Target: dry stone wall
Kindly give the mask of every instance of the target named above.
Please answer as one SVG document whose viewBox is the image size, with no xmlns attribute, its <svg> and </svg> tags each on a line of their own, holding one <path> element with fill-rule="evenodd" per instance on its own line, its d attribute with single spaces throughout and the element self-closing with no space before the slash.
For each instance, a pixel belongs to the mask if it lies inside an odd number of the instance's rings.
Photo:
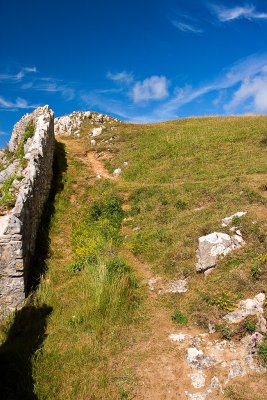
<svg viewBox="0 0 267 400">
<path fill-rule="evenodd" d="M 55 141 L 54 136 L 54 115 L 52 110 L 47 106 L 36 108 L 32 114 L 28 114 L 21 119 L 15 126 L 9 144 L 9 151 L 15 153 L 23 138 L 27 124 L 32 120 L 34 127 L 34 135 L 28 139 L 24 145 L 23 170 L 20 164 L 13 161 L 14 167 L 7 166 L 2 175 L 8 176 L 11 172 L 6 170 L 11 168 L 12 174 L 19 173 L 19 179 L 15 179 L 16 196 L 15 205 L 11 210 L 7 210 L 0 215 L 0 318 L 7 316 L 10 312 L 16 309 L 25 299 L 25 290 L 28 280 L 30 263 L 35 250 L 36 240 L 37 233 L 43 210 L 49 194 L 52 177 L 52 171 Z M 15 190 L 14 187 L 10 190 Z"/>
</svg>

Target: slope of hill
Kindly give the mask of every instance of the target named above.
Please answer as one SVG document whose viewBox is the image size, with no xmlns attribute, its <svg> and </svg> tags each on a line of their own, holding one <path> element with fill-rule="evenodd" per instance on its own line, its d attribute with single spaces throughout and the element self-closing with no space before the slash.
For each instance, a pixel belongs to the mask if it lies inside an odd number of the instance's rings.
<svg viewBox="0 0 267 400">
<path fill-rule="evenodd" d="M 265 325 L 266 309 L 262 309 L 267 275 L 266 223 L 267 217 L 267 168 L 266 161 L 267 139 L 267 117 L 260 116 L 224 117 L 191 118 L 157 124 L 139 125 L 113 122 L 91 137 L 94 127 L 85 119 L 77 137 L 58 137 L 56 175 L 53 194 L 56 200 L 48 210 L 43 227 L 44 238 L 48 229 L 51 242 L 46 272 L 34 297 L 27 308 L 19 312 L 2 331 L 2 354 L 9 354 L 7 370 L 18 378 L 15 390 L 26 398 L 34 398 L 32 386 L 38 399 L 193 399 L 223 399 L 264 400 L 266 374 L 263 365 L 267 350 Z M 245 244 L 217 259 L 215 268 L 208 274 L 196 273 L 198 238 L 216 232 L 232 235 L 230 230 L 241 233 Z M 252 305 L 253 310 L 234 324 L 224 317 L 238 308 L 242 300 L 253 299 L 259 295 Z M 242 211 L 245 216 L 234 218 L 229 225 L 222 227 L 222 219 Z M 35 264 L 42 268 L 43 248 Z M 21 377 L 21 367 L 26 361 L 27 369 Z M 50 311 L 38 313 L 45 305 L 50 307 Z M 37 323 L 28 325 L 33 315 Z M 40 348 L 40 331 L 44 342 Z M 32 344 L 38 336 L 38 347 Z"/>
</svg>

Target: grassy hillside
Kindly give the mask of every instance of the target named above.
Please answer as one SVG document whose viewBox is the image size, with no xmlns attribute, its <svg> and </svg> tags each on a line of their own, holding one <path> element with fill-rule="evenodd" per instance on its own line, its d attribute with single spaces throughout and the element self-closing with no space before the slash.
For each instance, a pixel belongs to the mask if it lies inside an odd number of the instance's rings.
<svg viewBox="0 0 267 400">
<path fill-rule="evenodd" d="M 216 320 L 223 334 L 232 335 L 223 324 L 222 316 L 233 308 L 238 300 L 253 296 L 266 288 L 267 266 L 266 230 L 267 212 L 267 117 L 194 118 L 149 125 L 118 124 L 114 130 L 108 128 L 98 137 L 96 146 L 91 146 L 88 137 L 91 126 L 84 123 L 80 139 L 61 139 L 57 149 L 56 179 L 50 207 L 43 226 L 44 237 L 48 231 L 51 242 L 46 261 L 46 272 L 35 295 L 26 307 L 1 328 L 2 352 L 8 360 L 9 372 L 18 377 L 15 389 L 24 399 L 36 397 L 41 400 L 138 399 L 152 398 L 142 392 L 142 374 L 145 370 L 147 360 L 158 369 L 156 357 L 161 351 L 177 364 L 177 356 L 164 340 L 175 325 L 171 317 L 180 313 L 189 327 L 206 330 L 209 320 Z M 238 211 L 247 211 L 247 215 L 234 223 L 241 228 L 246 245 L 220 261 L 213 273 L 206 279 L 195 271 L 195 255 L 199 236 L 215 231 L 223 231 L 221 219 Z M 156 297 L 148 294 L 147 279 L 152 276 L 160 276 L 166 279 L 188 278 L 189 291 L 182 295 L 168 294 Z M 242 387 L 231 387 L 225 395 L 232 399 L 262 400 L 262 379 L 256 383 L 246 377 L 248 389 L 242 394 Z M 96 179 L 94 170 L 87 153 L 98 152 L 99 159 L 111 173 L 117 168 L 123 169 L 118 179 Z M 39 249 L 40 259 L 36 259 L 36 268 L 44 267 L 41 262 L 45 249 Z M 42 340 L 32 347 L 33 337 L 39 337 L 42 331 Z M 46 304 L 50 312 L 35 315 Z M 156 386 L 165 385 L 157 379 Z"/>
</svg>

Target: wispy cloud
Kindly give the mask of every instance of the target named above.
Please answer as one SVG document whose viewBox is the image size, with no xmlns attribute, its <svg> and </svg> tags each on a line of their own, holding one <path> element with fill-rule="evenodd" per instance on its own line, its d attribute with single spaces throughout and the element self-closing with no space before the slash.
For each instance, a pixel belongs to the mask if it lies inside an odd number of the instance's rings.
<svg viewBox="0 0 267 400">
<path fill-rule="evenodd" d="M 14 102 L 6 99 L 4 97 L 0 96 L 0 109 L 5 109 L 11 111 L 16 111 L 19 109 L 32 109 L 38 107 L 38 105 L 33 105 L 28 103 L 28 101 L 22 98 L 18 97 Z"/>
<path fill-rule="evenodd" d="M 135 103 L 143 102 L 150 100 L 160 100 L 166 98 L 168 95 L 168 83 L 169 85 L 168 79 L 164 76 L 152 76 L 142 81 L 136 82 L 131 91 L 131 95 Z"/>
<path fill-rule="evenodd" d="M 212 9 L 216 14 L 218 19 L 222 22 L 232 21 L 238 19 L 244 18 L 245 19 L 252 20 L 263 19 L 267 19 L 267 13 L 258 12 L 255 7 L 254 5 L 236 6 L 237 7 L 228 8 L 224 6 L 212 5 Z"/>
<path fill-rule="evenodd" d="M 97 108 L 103 112 L 112 114 L 128 120 L 130 116 L 131 112 L 131 106 L 127 105 L 124 100 L 110 99 L 104 98 L 100 95 L 94 91 L 89 92 L 84 92 L 79 95 L 85 107 L 90 108 L 88 109 L 93 109 Z"/>
<path fill-rule="evenodd" d="M 21 88 L 25 90 L 29 89 L 38 91 L 54 93 L 56 92 L 61 94 L 63 98 L 67 101 L 73 100 L 76 94 L 76 93 L 74 88 L 67 84 L 62 83 L 62 81 L 53 78 L 49 78 L 48 77 L 44 78 L 39 78 L 32 82 L 28 82 L 22 85 Z"/>
<path fill-rule="evenodd" d="M 15 74 L 5 73 L 0 73 L 0 81 L 9 81 L 18 82 L 22 80 L 28 72 L 29 73 L 35 73 L 37 72 L 37 68 L 35 66 L 33 67 L 26 67 L 22 68 L 19 72 Z"/>
<path fill-rule="evenodd" d="M 204 32 L 203 29 L 201 29 L 197 27 L 190 23 L 186 22 L 182 22 L 175 19 L 173 20 L 171 20 L 173 26 L 177 28 L 178 29 L 183 32 L 196 33 L 202 33 Z"/>
<path fill-rule="evenodd" d="M 108 72 L 106 76 L 109 79 L 113 81 L 125 84 L 129 84 L 133 82 L 134 78 L 133 74 L 131 73 L 125 72 L 127 71 L 121 71 L 123 72 L 115 73 Z"/>
<path fill-rule="evenodd" d="M 221 72 L 219 77 L 199 87 L 193 87 L 190 85 L 175 88 L 173 96 L 169 99 L 161 104 L 159 108 L 155 108 L 149 119 L 153 120 L 156 115 L 160 115 L 162 119 L 174 118 L 178 116 L 179 109 L 185 105 L 210 93 L 218 94 L 222 91 L 230 90 L 235 93 L 232 100 L 225 105 L 225 110 L 229 111 L 232 110 L 246 100 L 251 99 L 250 112 L 259 111 L 267 111 L 266 107 L 267 79 L 267 53 L 260 55 L 253 55 L 239 61 L 230 67 Z M 236 85 L 238 87 L 235 92 Z"/>
<path fill-rule="evenodd" d="M 235 111 L 238 107 L 243 106 L 250 109 L 250 111 L 262 113 L 267 112 L 267 95 L 266 97 L 267 89 L 267 68 L 264 68 L 260 73 L 255 76 L 249 77 L 244 80 L 241 84 L 239 88 L 233 93 L 232 99 L 229 103 L 225 105 L 225 111 Z"/>
</svg>

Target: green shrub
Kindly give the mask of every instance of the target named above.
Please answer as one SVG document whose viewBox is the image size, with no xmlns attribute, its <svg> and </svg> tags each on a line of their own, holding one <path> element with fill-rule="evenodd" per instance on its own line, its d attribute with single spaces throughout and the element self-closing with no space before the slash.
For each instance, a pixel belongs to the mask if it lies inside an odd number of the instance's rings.
<svg viewBox="0 0 267 400">
<path fill-rule="evenodd" d="M 188 320 L 187 316 L 182 313 L 183 312 L 178 311 L 173 315 L 172 316 L 172 321 L 178 324 L 185 325 L 187 325 L 188 321 Z"/>
<path fill-rule="evenodd" d="M 245 321 L 243 324 L 244 327 L 247 332 L 255 332 L 256 330 L 256 324 L 254 322 L 247 320 L 249 321 Z"/>
<path fill-rule="evenodd" d="M 15 178 L 15 176 L 11 176 L 7 178 L 6 179 L 2 184 L 2 185 L 0 189 L 0 206 L 8 207 L 9 208 L 14 206 L 16 200 L 14 195 L 10 190 L 12 186 L 12 184 Z"/>
<path fill-rule="evenodd" d="M 265 340 L 259 347 L 258 353 L 264 365 L 267 366 L 267 339 L 265 339 Z"/>
<path fill-rule="evenodd" d="M 184 201 L 180 199 L 179 199 L 174 203 L 174 207 L 179 210 L 183 210 L 187 207 L 187 203 Z"/>
<path fill-rule="evenodd" d="M 21 139 L 16 151 L 15 156 L 16 159 L 20 159 L 22 161 L 24 158 L 24 146 L 29 138 L 33 137 L 35 130 L 35 126 L 33 122 L 34 121 L 30 121 L 26 127 L 25 130 L 23 137 Z"/>
</svg>

